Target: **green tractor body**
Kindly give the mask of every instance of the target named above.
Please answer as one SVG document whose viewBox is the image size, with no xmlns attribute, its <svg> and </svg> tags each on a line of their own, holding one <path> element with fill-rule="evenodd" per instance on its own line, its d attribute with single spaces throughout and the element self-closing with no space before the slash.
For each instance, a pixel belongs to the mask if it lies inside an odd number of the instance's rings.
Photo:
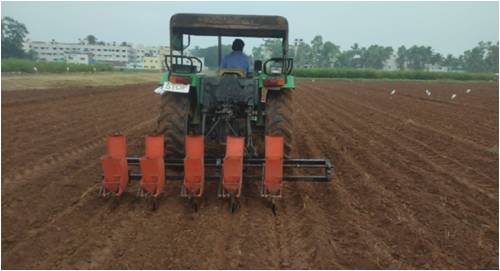
<svg viewBox="0 0 500 271">
<path fill-rule="evenodd" d="M 170 20 L 170 54 L 165 57 L 166 70 L 161 80 L 158 93 L 163 93 L 157 132 L 165 135 L 166 154 L 176 158 L 184 156 L 184 136 L 189 135 L 203 135 L 208 141 L 223 144 L 227 136 L 245 136 L 245 154 L 250 157 L 262 155 L 262 150 L 259 146 L 265 135 L 282 135 L 285 139 L 285 157 L 290 155 L 292 140 L 292 91 L 295 87 L 294 78 L 291 74 L 294 59 L 288 58 L 288 22 L 283 16 L 222 15 L 195 14 L 175 14 Z M 282 56 L 265 60 L 256 60 L 251 76 L 241 69 L 218 69 L 216 75 L 202 74 L 202 63 L 200 59 L 186 55 L 186 50 L 190 44 L 191 35 L 214 36 L 218 38 L 219 68 L 222 60 L 221 49 L 221 36 L 279 38 L 282 42 Z"/>
</svg>

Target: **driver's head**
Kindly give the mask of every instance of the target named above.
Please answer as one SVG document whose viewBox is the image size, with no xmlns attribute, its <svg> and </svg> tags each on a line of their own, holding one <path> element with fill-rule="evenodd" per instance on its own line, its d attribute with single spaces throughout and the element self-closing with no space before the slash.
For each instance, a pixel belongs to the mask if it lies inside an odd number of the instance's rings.
<svg viewBox="0 0 500 271">
<path fill-rule="evenodd" d="M 232 46 L 232 50 L 235 51 L 243 51 L 244 46 L 244 42 L 240 39 L 235 39 L 233 42 Z"/>
</svg>

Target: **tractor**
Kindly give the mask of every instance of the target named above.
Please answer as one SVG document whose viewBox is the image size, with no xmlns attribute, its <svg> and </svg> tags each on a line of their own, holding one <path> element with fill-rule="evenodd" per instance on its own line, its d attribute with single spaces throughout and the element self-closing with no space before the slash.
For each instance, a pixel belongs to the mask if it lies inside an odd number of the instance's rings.
<svg viewBox="0 0 500 271">
<path fill-rule="evenodd" d="M 165 60 L 167 71 L 163 76 L 160 88 L 164 89 L 158 122 L 158 132 L 164 134 L 166 155 L 174 157 L 184 157 L 184 141 L 186 134 L 203 134 L 207 139 L 221 143 L 225 142 L 227 135 L 240 136 L 245 137 L 245 152 L 247 156 L 256 156 L 263 151 L 255 144 L 266 135 L 280 135 L 284 137 L 285 158 L 290 155 L 293 137 L 293 124 L 292 91 L 295 86 L 292 74 L 293 60 L 288 57 L 288 22 L 284 17 L 276 16 L 177 14 L 171 17 L 170 26 L 171 40 L 170 53 Z M 216 36 L 218 40 L 218 67 L 221 67 L 222 57 L 221 36 L 276 38 L 282 39 L 283 51 L 281 58 L 272 58 L 263 62 L 259 59 L 254 62 L 253 76 L 247 76 L 246 71 L 237 69 L 219 69 L 216 76 L 201 76 L 202 64 L 200 58 L 184 55 L 190 44 L 190 35 Z M 183 43 L 187 34 L 187 44 Z M 185 88 L 181 89 L 178 84 L 182 84 Z"/>
<path fill-rule="evenodd" d="M 204 190 L 204 183 L 211 180 L 219 182 L 218 196 L 229 199 L 231 211 L 237 210 L 244 180 L 260 179 L 261 196 L 271 199 L 273 212 L 276 211 L 275 199 L 281 197 L 282 181 L 329 181 L 332 168 L 330 161 L 325 159 L 292 159 L 293 135 L 293 91 L 295 87 L 294 78 L 291 74 L 294 60 L 288 56 L 288 21 L 282 16 L 191 14 L 174 14 L 170 21 L 170 51 L 164 60 L 166 70 L 155 93 L 161 94 L 161 105 L 155 135 L 146 136 L 146 155 L 142 158 L 121 156 L 123 166 L 140 166 L 140 173 L 130 173 L 121 180 L 115 179 L 115 186 L 106 187 L 106 169 L 111 170 L 111 166 L 102 165 L 105 172 L 101 195 L 122 194 L 129 178 L 142 180 L 138 195 L 158 199 L 165 181 L 182 180 L 181 195 L 190 199 L 196 211 Z M 282 53 L 280 57 L 254 61 L 252 75 L 241 69 L 222 69 L 222 37 L 278 38 L 282 45 Z M 188 49 L 191 43 L 191 36 L 212 36 L 218 39 L 218 69 L 215 75 L 203 74 L 203 60 L 188 54 Z M 113 135 L 108 138 L 108 154 L 115 144 L 123 144 L 123 135 Z M 287 168 L 299 168 L 311 170 L 325 170 L 319 175 L 293 175 L 297 170 Z M 262 174 L 255 176 L 244 175 L 252 168 L 262 168 Z M 181 175 L 169 175 L 175 167 L 185 169 Z M 114 139 L 119 143 L 109 143 Z M 216 169 L 211 171 L 205 171 L 209 168 Z M 103 161 L 111 158 L 107 155 Z M 225 153 L 221 151 L 225 145 Z"/>
</svg>

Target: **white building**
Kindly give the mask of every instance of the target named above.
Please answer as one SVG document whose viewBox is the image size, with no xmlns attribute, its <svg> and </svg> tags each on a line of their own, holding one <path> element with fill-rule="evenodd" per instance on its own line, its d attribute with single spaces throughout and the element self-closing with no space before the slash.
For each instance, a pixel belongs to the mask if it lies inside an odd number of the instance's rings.
<svg viewBox="0 0 500 271">
<path fill-rule="evenodd" d="M 89 54 L 75 53 L 69 53 L 65 55 L 65 61 L 66 63 L 79 64 L 89 64 Z"/>
<path fill-rule="evenodd" d="M 397 55 L 396 54 L 392 54 L 384 63 L 383 70 L 387 70 L 392 71 L 398 70 L 398 66 L 396 61 L 397 57 Z"/>
<path fill-rule="evenodd" d="M 140 69 L 160 69 L 163 65 L 166 54 L 167 56 L 170 52 L 169 47 L 157 46 L 156 47 L 152 46 L 147 47 L 140 44 L 135 46 L 131 52 L 129 59 L 128 67 L 135 67 L 135 69 L 139 69 L 136 67 L 143 67 Z M 150 65 L 152 61 L 158 63 L 154 65 Z M 154 61 L 152 60 L 154 57 Z"/>
<path fill-rule="evenodd" d="M 114 63 L 121 62 L 125 64 L 129 62 L 129 58 L 132 54 L 133 47 L 109 44 L 103 45 L 80 43 L 61 43 L 53 41 L 49 42 L 27 40 L 24 45 L 25 52 L 31 50 L 35 51 L 39 60 L 54 62 L 63 62 L 67 59 L 66 55 L 77 54 L 87 54 L 89 59 L 88 63 L 103 63 L 110 62 Z"/>
<path fill-rule="evenodd" d="M 425 70 L 431 72 L 448 72 L 449 70 L 449 68 L 448 67 L 435 64 L 425 64 Z"/>
<path fill-rule="evenodd" d="M 89 44 L 84 42 L 72 43 L 65 43 L 57 42 L 53 40 L 49 42 L 27 40 L 24 44 L 24 49 L 26 52 L 33 50 L 36 54 L 38 60 L 53 62 L 60 62 L 90 64 L 98 63 L 111 64 L 116 68 L 141 69 L 145 69 L 145 57 L 149 60 L 155 58 L 155 69 L 159 69 L 163 67 L 163 63 L 166 55 L 170 53 L 169 48 L 160 46 L 154 47 L 146 47 L 140 44 L 134 47 L 129 45 L 123 46 L 115 43 L 102 45 L 96 44 Z"/>
</svg>

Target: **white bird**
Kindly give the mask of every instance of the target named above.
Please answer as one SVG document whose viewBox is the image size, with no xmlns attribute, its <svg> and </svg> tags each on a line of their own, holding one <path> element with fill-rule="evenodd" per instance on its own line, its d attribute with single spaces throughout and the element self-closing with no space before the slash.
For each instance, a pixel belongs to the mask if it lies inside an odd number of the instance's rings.
<svg viewBox="0 0 500 271">
<path fill-rule="evenodd" d="M 428 97 L 429 95 L 430 97 L 431 93 L 427 88 L 425 91 Z"/>
<path fill-rule="evenodd" d="M 394 95 L 396 93 L 396 89 L 393 89 L 390 93 L 390 95 Z"/>
<path fill-rule="evenodd" d="M 35 67 L 33 67 L 33 70 L 36 72 L 38 72 L 38 69 Z"/>
<path fill-rule="evenodd" d="M 457 95 L 456 94 L 452 94 L 451 98 L 452 100 L 456 98 Z"/>
<path fill-rule="evenodd" d="M 467 94 L 471 92 L 471 89 L 467 89 L 466 92 Z"/>
<path fill-rule="evenodd" d="M 69 72 L 70 68 L 68 67 L 66 68 L 67 72 Z"/>
</svg>

